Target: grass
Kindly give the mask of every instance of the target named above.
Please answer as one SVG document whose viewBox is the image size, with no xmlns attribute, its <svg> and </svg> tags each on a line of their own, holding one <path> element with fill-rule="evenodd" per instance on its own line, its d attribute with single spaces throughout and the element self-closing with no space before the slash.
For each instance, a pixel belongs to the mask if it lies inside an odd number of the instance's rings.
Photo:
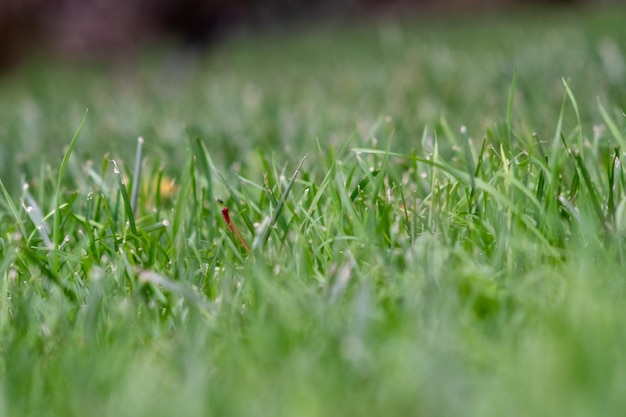
<svg viewBox="0 0 626 417">
<path fill-rule="evenodd" d="M 563 15 L 485 18 L 460 24 L 458 20 L 383 22 L 232 40 L 204 58 L 154 53 L 130 71 L 98 68 L 69 69 L 59 64 L 29 69 L 3 81 L 0 103 L 1 184 L 0 213 L 0 416 L 117 416 L 222 415 L 313 416 L 354 415 L 487 416 L 620 415 L 624 409 L 626 287 L 624 277 L 626 222 L 626 123 L 622 108 L 626 84 L 624 11 L 608 10 Z M 145 138 L 141 168 L 133 168 L 137 135 Z"/>
</svg>

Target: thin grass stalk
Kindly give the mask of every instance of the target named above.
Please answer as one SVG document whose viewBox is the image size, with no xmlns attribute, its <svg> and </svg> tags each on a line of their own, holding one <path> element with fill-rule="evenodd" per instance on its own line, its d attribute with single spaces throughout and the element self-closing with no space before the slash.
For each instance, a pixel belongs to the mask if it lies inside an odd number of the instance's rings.
<svg viewBox="0 0 626 417">
<path fill-rule="evenodd" d="M 130 201 L 132 212 L 136 214 L 137 208 L 137 204 L 141 179 L 142 169 L 142 165 L 143 155 L 142 155 L 144 140 L 142 137 L 138 137 L 137 142 L 137 146 L 135 162 L 134 170 L 133 183 L 131 194 L 131 199 Z"/>
<path fill-rule="evenodd" d="M 61 194 L 61 185 L 63 177 L 71 155 L 81 131 L 86 120 L 88 110 L 85 110 L 85 112 L 78 127 L 73 136 L 61 162 L 57 179 L 55 199 L 55 208 L 53 220 L 53 227 L 52 236 L 53 250 L 51 253 L 51 267 L 53 273 L 58 274 L 59 270 L 59 248 L 61 240 L 61 232 L 60 228 L 61 222 L 60 206 Z"/>
</svg>

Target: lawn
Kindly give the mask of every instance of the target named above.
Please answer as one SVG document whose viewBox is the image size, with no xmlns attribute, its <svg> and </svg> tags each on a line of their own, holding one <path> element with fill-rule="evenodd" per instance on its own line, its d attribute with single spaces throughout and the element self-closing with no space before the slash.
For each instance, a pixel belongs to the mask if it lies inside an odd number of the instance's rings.
<svg viewBox="0 0 626 417">
<path fill-rule="evenodd" d="M 626 9 L 464 17 L 383 19 L 235 36 L 203 55 L 154 48 L 129 63 L 109 65 L 55 63 L 42 58 L 0 81 L 0 416 L 618 416 L 626 409 L 626 170 L 626 117 L 623 112 L 626 95 Z"/>
</svg>

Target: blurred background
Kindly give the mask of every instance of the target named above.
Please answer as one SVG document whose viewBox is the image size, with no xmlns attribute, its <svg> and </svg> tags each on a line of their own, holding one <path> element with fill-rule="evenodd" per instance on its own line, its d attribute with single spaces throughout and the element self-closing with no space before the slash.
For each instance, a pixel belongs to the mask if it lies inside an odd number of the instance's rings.
<svg viewBox="0 0 626 417">
<path fill-rule="evenodd" d="M 186 157 L 185 140 L 196 137 L 206 141 L 217 169 L 255 176 L 260 172 L 258 149 L 265 149 L 280 161 L 318 149 L 342 145 L 349 138 L 366 141 L 379 120 L 388 120 L 398 146 L 411 150 L 426 132 L 444 132 L 468 125 L 470 134 L 481 138 L 487 130 L 500 129 L 507 112 L 511 80 L 518 74 L 515 108 L 516 128 L 521 137 L 551 137 L 563 99 L 563 77 L 579 98 L 580 116 L 591 138 L 599 137 L 591 130 L 599 120 L 597 100 L 616 110 L 619 121 L 626 101 L 626 37 L 624 0 L 100 0 L 0 0 L 0 178 L 9 190 L 22 190 L 22 181 L 48 177 L 63 157 L 63 151 L 88 108 L 89 112 L 75 153 L 74 178 L 85 176 L 78 161 L 98 163 L 112 157 L 132 162 L 138 135 L 146 138 L 147 166 L 162 167 L 174 178 Z M 575 126 L 578 120 L 571 115 L 564 120 L 565 127 Z"/>
<path fill-rule="evenodd" d="M 489 10 L 530 6 L 578 7 L 618 2 L 610 0 L 315 0 L 58 0 L 0 0 L 0 70 L 11 68 L 36 53 L 64 58 L 81 59 L 92 57 L 123 57 L 148 44 L 167 41 L 187 46 L 210 45 L 232 33 L 249 30 L 273 28 L 318 20 L 350 19 L 396 13 L 474 13 Z"/>
</svg>

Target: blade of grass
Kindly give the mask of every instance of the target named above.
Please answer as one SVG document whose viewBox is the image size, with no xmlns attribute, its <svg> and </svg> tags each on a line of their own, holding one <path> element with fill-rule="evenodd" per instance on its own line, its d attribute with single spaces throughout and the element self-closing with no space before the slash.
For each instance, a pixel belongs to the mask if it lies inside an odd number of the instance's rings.
<svg viewBox="0 0 626 417">
<path fill-rule="evenodd" d="M 513 77 L 510 88 L 507 106 L 506 122 L 507 132 L 507 149 L 509 149 L 511 142 L 513 138 L 513 128 L 512 123 L 513 115 L 513 111 L 517 89 L 518 69 L 516 68 L 514 72 Z"/>
<path fill-rule="evenodd" d="M 200 167 L 204 173 L 205 178 L 207 182 L 207 199 L 209 202 L 210 217 L 211 225 L 209 229 L 209 241 L 213 241 L 214 235 L 214 227 L 212 227 L 213 222 L 217 214 L 214 193 L 212 163 L 209 152 L 203 142 L 198 137 L 194 142 L 197 149 L 197 153 Z"/>
<path fill-rule="evenodd" d="M 136 213 L 137 207 L 137 203 L 141 178 L 142 163 L 143 155 L 142 156 L 143 150 L 144 139 L 140 136 L 137 140 L 137 145 L 135 163 L 133 180 L 133 184 L 131 194 L 130 204 L 133 213 Z"/>
<path fill-rule="evenodd" d="M 19 231 L 24 239 L 28 238 L 25 226 L 23 221 L 17 208 L 3 182 L 0 179 L 0 186 L 7 205 L 12 215 L 17 226 Z"/>
<path fill-rule="evenodd" d="M 245 241 L 232 221 L 230 217 L 229 211 L 227 207 L 222 208 L 222 213 L 223 217 L 229 228 L 235 235 L 247 253 L 250 253 L 250 250 Z"/>
<path fill-rule="evenodd" d="M 589 199 L 593 209 L 599 221 L 605 232 L 609 233 L 609 226 L 606 219 L 601 206 L 600 200 L 592 180 L 590 176 L 588 171 L 585 166 L 581 156 L 579 154 L 575 154 L 575 159 L 579 170 L 589 193 Z"/>
<path fill-rule="evenodd" d="M 255 238 L 252 245 L 252 251 L 259 252 L 261 251 L 269 235 L 270 230 L 276 223 L 279 217 L 283 207 L 294 184 L 297 176 L 300 171 L 303 164 L 308 155 L 305 155 L 301 160 L 293 174 L 279 202 L 275 209 L 272 217 L 270 221 L 264 223 L 260 229 L 260 231 Z"/>
<path fill-rule="evenodd" d="M 47 248 L 52 248 L 52 243 L 49 236 L 50 231 L 48 225 L 45 221 L 43 213 L 36 201 L 28 191 L 28 185 L 24 184 L 24 198 L 26 199 L 26 203 L 22 201 L 22 205 L 43 241 Z"/>
<path fill-rule="evenodd" d="M 362 190 L 381 172 L 377 169 L 367 174 L 355 187 L 353 191 L 350 196 L 350 200 L 354 201 Z"/>
<path fill-rule="evenodd" d="M 610 220 L 612 224 L 615 224 L 616 203 L 615 205 L 616 198 L 615 197 L 618 190 L 616 178 L 620 170 L 620 162 L 619 157 L 620 151 L 619 147 L 615 147 L 614 155 L 608 167 L 608 173 L 609 191 L 608 189 L 609 195 L 607 206 L 608 204 L 608 215 Z"/>
<path fill-rule="evenodd" d="M 605 108 L 599 100 L 598 102 L 598 106 L 602 117 L 605 123 L 612 135 L 615 140 L 621 149 L 626 149 L 626 140 L 613 120 Z"/>
<path fill-rule="evenodd" d="M 566 80 L 562 77 L 562 82 L 566 91 L 566 93 L 574 109 L 575 114 L 577 122 L 577 126 L 576 128 L 577 132 L 578 144 L 578 151 L 584 156 L 584 140 L 581 127 L 581 120 L 579 111 L 579 107 L 576 99 Z"/>
<path fill-rule="evenodd" d="M 55 203 L 55 208 L 53 220 L 53 227 L 52 236 L 53 250 L 51 254 L 51 268 L 53 273 L 58 274 L 59 270 L 59 253 L 58 251 L 61 240 L 61 232 L 60 228 L 61 224 L 61 215 L 60 210 L 61 190 L 62 180 L 69 160 L 81 131 L 86 120 L 88 110 L 86 110 L 76 131 L 75 132 L 65 153 L 60 166 L 56 186 Z"/>
<path fill-rule="evenodd" d="M 115 160 L 111 160 L 114 167 L 114 173 L 117 179 L 118 185 L 120 189 L 125 210 L 127 219 L 129 223 L 130 229 L 134 237 L 138 237 L 134 215 L 131 203 L 127 190 L 126 186 L 123 179 L 119 168 Z"/>
</svg>

